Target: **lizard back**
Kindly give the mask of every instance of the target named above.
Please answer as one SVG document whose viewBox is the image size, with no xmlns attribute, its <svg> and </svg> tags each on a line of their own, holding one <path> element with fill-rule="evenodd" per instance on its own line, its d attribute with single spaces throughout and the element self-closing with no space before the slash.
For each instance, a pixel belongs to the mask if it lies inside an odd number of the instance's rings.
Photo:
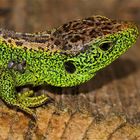
<svg viewBox="0 0 140 140">
<path fill-rule="evenodd" d="M 41 50 L 45 51 L 54 52 L 59 52 L 63 53 L 67 55 L 76 55 L 88 49 L 89 47 L 89 43 L 97 38 L 116 33 L 123 30 L 129 26 L 129 24 L 125 22 L 120 22 L 116 20 L 112 20 L 108 18 L 101 16 L 91 16 L 93 17 L 86 18 L 84 19 L 71 21 L 55 29 L 50 32 L 48 31 L 40 33 L 33 33 L 35 34 L 27 33 L 19 33 L 2 29 L 0 29 L 0 37 L 2 37 L 2 41 L 4 41 L 4 43 L 9 43 L 9 45 L 11 45 L 15 47 L 21 47 L 25 49 Z"/>
</svg>

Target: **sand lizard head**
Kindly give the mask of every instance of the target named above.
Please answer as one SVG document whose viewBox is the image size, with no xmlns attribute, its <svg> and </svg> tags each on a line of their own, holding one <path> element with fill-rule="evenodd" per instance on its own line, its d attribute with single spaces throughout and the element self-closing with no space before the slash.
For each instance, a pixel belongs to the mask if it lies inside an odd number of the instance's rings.
<svg viewBox="0 0 140 140">
<path fill-rule="evenodd" d="M 72 21 L 61 26 L 51 33 L 51 42 L 52 46 L 55 46 L 59 51 L 60 55 L 62 55 L 64 59 L 59 66 L 60 66 L 58 72 L 60 75 L 60 79 L 57 85 L 57 81 L 54 85 L 63 86 L 71 86 L 79 84 L 84 82 L 88 80 L 93 77 L 94 74 L 100 69 L 108 65 L 113 61 L 116 59 L 135 43 L 136 40 L 138 36 L 138 31 L 137 27 L 133 24 L 129 22 L 118 21 L 109 19 L 105 17 L 99 16 L 95 16 L 84 19 Z"/>
</svg>

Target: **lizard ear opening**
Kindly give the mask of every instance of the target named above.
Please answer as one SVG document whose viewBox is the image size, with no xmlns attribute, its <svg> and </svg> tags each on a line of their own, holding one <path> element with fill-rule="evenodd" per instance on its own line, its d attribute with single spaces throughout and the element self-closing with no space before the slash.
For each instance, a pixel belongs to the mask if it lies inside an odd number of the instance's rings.
<svg viewBox="0 0 140 140">
<path fill-rule="evenodd" d="M 71 74 L 75 72 L 76 70 L 76 68 L 74 64 L 73 65 L 73 61 L 68 61 L 64 63 L 65 70 L 69 73 Z"/>
<path fill-rule="evenodd" d="M 102 44 L 98 47 L 102 50 L 105 51 L 109 50 L 112 46 L 113 44 L 110 42 L 106 42 Z"/>
</svg>

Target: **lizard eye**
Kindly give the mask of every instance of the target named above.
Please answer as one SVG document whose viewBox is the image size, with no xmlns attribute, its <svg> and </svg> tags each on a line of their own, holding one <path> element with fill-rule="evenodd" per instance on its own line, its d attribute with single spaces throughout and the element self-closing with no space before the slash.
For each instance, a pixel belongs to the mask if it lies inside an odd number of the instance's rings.
<svg viewBox="0 0 140 140">
<path fill-rule="evenodd" d="M 73 61 L 68 61 L 64 63 L 65 70 L 69 73 L 71 74 L 75 72 L 76 70 L 76 68 L 74 64 L 73 65 Z"/>
<path fill-rule="evenodd" d="M 102 44 L 98 47 L 102 50 L 105 51 L 109 50 L 112 46 L 112 43 L 110 42 L 106 42 Z"/>
</svg>

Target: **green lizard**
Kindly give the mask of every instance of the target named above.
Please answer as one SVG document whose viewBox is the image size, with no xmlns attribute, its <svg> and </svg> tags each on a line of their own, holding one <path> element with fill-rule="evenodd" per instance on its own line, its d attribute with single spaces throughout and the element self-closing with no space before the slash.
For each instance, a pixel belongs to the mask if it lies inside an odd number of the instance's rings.
<svg viewBox="0 0 140 140">
<path fill-rule="evenodd" d="M 69 87 L 78 85 L 87 81 L 93 77 L 99 70 L 107 66 L 125 52 L 129 48 L 135 43 L 138 36 L 138 30 L 136 26 L 131 23 L 127 22 L 112 20 L 105 17 L 99 16 L 95 16 L 80 20 L 76 20 L 65 24 L 60 27 L 53 30 L 40 33 L 33 34 L 27 33 L 18 33 L 11 31 L 0 29 L 0 96 L 8 105 L 15 106 L 24 111 L 34 116 L 34 112 L 30 109 L 33 107 L 36 107 L 42 104 L 48 100 L 47 95 L 43 94 L 39 96 L 32 96 L 34 95 L 33 91 L 27 91 L 23 93 L 17 93 L 15 88 L 21 86 L 28 85 L 32 85 L 34 86 L 44 84 L 46 83 L 54 86 L 63 87 Z"/>
</svg>

